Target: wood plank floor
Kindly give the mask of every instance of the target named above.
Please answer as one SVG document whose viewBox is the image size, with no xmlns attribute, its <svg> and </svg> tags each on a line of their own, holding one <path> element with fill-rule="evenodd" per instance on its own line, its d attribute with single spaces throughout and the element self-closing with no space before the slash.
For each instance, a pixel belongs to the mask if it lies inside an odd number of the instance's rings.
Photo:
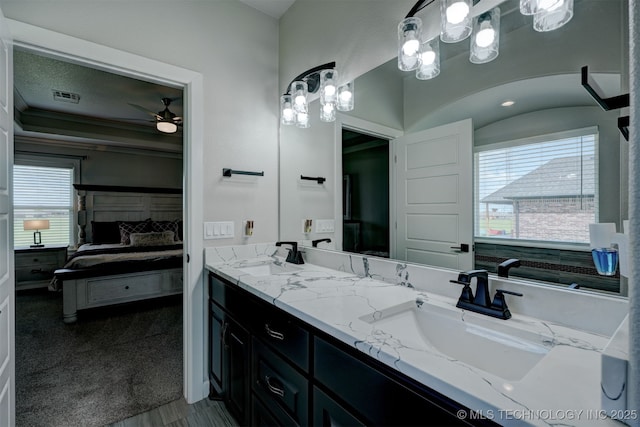
<svg viewBox="0 0 640 427">
<path fill-rule="evenodd" d="M 207 398 L 190 405 L 182 398 L 146 412 L 109 425 L 104 427 L 234 427 L 239 426 L 226 409 L 221 401 L 214 401 Z"/>
</svg>

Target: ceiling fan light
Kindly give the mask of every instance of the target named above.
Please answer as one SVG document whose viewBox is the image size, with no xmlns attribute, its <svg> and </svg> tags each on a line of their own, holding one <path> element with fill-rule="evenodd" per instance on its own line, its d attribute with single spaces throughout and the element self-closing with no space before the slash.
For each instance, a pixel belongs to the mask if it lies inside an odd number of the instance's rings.
<svg viewBox="0 0 640 427">
<path fill-rule="evenodd" d="M 157 121 L 157 122 L 156 126 L 158 131 L 165 133 L 175 133 L 177 130 L 177 126 L 175 123 L 168 121 Z"/>
</svg>

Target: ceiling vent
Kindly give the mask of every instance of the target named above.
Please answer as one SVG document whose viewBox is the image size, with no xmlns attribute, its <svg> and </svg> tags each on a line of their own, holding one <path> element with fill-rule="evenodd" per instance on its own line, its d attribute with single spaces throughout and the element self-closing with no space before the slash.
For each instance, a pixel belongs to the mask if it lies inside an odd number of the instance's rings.
<svg viewBox="0 0 640 427">
<path fill-rule="evenodd" d="M 67 92 L 57 90 L 53 90 L 53 96 L 54 100 L 62 102 L 66 102 L 78 104 L 80 99 L 80 95 L 78 94 Z"/>
</svg>

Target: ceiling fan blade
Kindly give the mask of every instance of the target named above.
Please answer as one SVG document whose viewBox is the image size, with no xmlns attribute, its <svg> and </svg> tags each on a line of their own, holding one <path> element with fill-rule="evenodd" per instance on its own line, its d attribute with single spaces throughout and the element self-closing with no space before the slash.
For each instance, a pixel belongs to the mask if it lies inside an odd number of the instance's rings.
<svg viewBox="0 0 640 427">
<path fill-rule="evenodd" d="M 138 105 L 130 103 L 128 103 L 129 105 L 154 117 L 158 120 L 162 120 L 162 117 L 158 115 L 158 114 Z"/>
</svg>

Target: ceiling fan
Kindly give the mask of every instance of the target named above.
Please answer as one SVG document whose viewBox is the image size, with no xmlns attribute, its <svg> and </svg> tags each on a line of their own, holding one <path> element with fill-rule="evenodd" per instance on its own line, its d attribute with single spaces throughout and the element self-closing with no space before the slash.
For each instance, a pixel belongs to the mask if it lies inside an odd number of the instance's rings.
<svg viewBox="0 0 640 427">
<path fill-rule="evenodd" d="M 173 99 L 169 98 L 162 98 L 162 102 L 165 107 L 165 109 L 156 113 L 138 105 L 132 103 L 128 103 L 133 107 L 149 114 L 155 118 L 156 128 L 163 133 L 176 133 L 178 126 L 182 126 L 182 117 L 177 116 L 172 112 L 168 108 Z"/>
</svg>

